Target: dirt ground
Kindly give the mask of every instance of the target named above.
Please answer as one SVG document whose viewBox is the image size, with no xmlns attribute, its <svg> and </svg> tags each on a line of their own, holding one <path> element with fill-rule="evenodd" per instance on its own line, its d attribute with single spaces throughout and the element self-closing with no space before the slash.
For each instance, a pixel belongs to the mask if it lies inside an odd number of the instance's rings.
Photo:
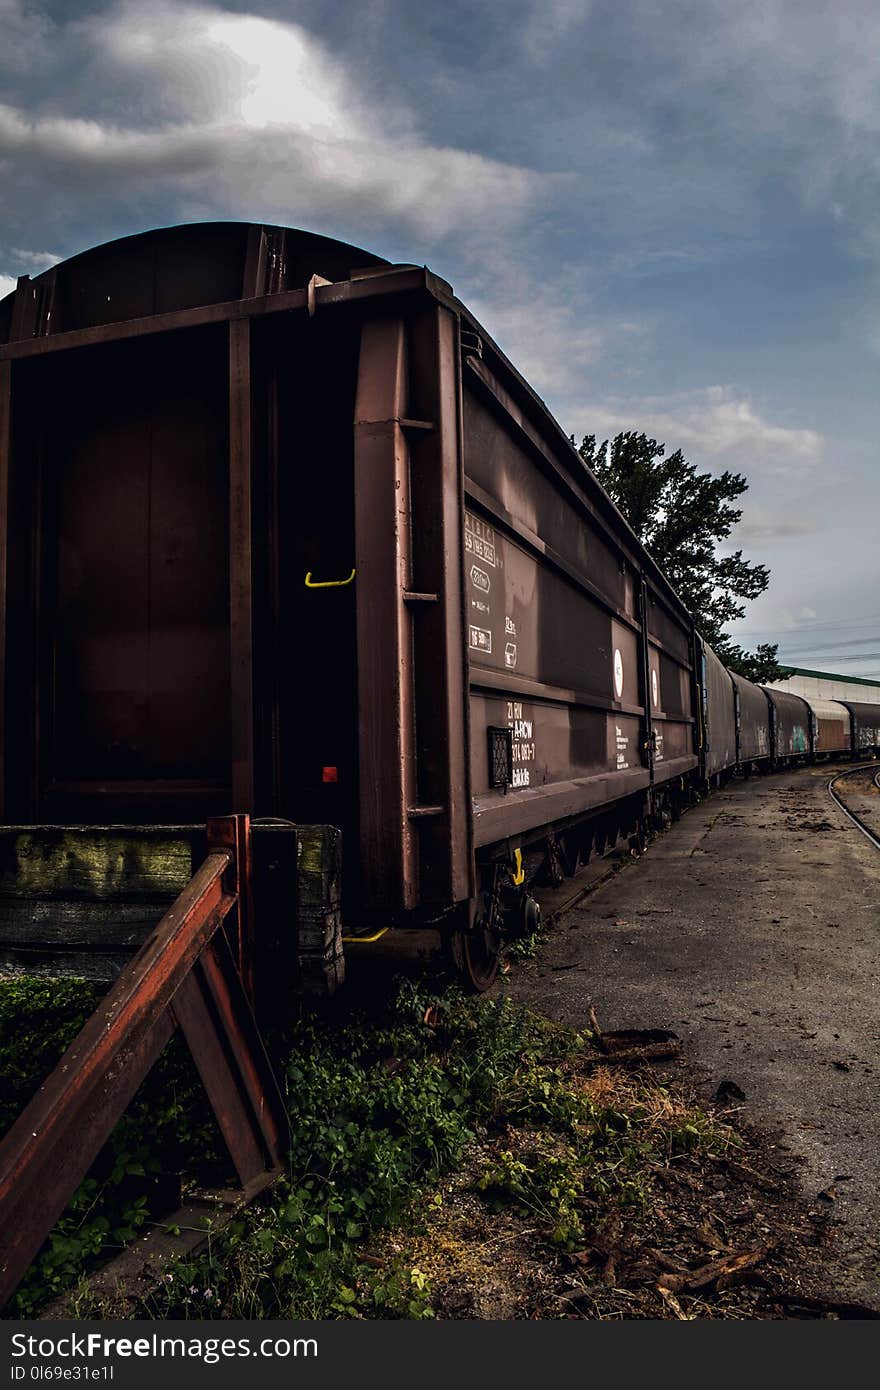
<svg viewBox="0 0 880 1390">
<path fill-rule="evenodd" d="M 880 855 L 834 805 L 826 789 L 831 770 L 826 765 L 740 782 L 712 795 L 633 862 L 561 917 L 535 959 L 517 964 L 501 986 L 521 1002 L 575 1028 L 587 1026 L 592 1005 L 603 1028 L 669 1028 L 682 1037 L 684 1076 L 704 1099 L 712 1099 L 721 1083 L 734 1083 L 739 1119 L 762 1136 L 761 1144 L 795 1173 L 807 1218 L 823 1224 L 824 1235 L 811 1257 L 805 1283 L 816 1296 L 880 1308 Z"/>
</svg>

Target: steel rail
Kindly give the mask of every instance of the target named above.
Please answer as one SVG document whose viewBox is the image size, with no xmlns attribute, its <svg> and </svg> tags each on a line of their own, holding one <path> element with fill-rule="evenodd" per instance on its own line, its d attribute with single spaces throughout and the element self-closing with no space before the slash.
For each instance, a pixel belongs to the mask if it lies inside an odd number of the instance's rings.
<svg viewBox="0 0 880 1390">
<path fill-rule="evenodd" d="M 873 830 L 853 811 L 847 806 L 843 797 L 835 789 L 835 783 L 839 780 L 870 771 L 872 764 L 861 764 L 855 767 L 837 773 L 829 779 L 827 789 L 833 800 L 848 818 L 865 836 L 874 847 L 880 850 L 880 836 Z M 872 781 L 880 790 L 880 770 L 874 774 Z"/>
</svg>

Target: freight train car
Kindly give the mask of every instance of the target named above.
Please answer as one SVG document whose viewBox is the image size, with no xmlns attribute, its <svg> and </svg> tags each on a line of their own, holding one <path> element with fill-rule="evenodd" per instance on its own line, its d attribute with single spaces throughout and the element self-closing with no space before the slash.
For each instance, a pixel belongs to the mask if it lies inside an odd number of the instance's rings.
<svg viewBox="0 0 880 1390">
<path fill-rule="evenodd" d="M 880 756 L 880 703 L 847 702 L 842 702 L 849 712 L 852 721 L 851 732 L 851 744 L 854 756 Z"/>
<path fill-rule="evenodd" d="M 764 692 L 769 705 L 772 764 L 779 766 L 796 761 L 808 760 L 812 753 L 812 718 L 809 705 L 799 696 L 765 687 Z"/>
<path fill-rule="evenodd" d="M 701 720 L 700 729 L 701 774 L 705 782 L 717 784 L 724 773 L 734 768 L 737 763 L 735 701 L 729 672 L 709 645 L 697 634 L 696 639 Z"/>
<path fill-rule="evenodd" d="M 730 678 L 733 685 L 736 729 L 736 763 L 745 774 L 767 767 L 771 755 L 769 706 L 763 688 L 730 671 Z"/>
<path fill-rule="evenodd" d="M 488 985 L 497 966 L 501 921 L 530 846 L 559 847 L 572 858 L 639 828 L 682 795 L 683 781 L 695 768 L 692 622 L 686 610 L 541 402 L 445 283 L 423 268 L 389 265 L 359 248 L 286 228 L 211 223 L 152 232 L 99 247 L 20 284 L 0 305 L 0 654 L 5 659 L 0 736 L 2 817 L 8 822 L 172 824 L 230 811 L 341 828 L 344 850 L 343 914 L 346 932 L 441 921 L 471 982 Z M 731 703 L 723 758 L 735 757 L 730 682 L 707 647 L 703 659 Z"/>
<path fill-rule="evenodd" d="M 812 749 L 814 756 L 830 756 L 850 752 L 852 748 L 852 733 L 850 713 L 843 704 L 835 701 L 815 698 L 806 698 L 812 714 Z"/>
</svg>

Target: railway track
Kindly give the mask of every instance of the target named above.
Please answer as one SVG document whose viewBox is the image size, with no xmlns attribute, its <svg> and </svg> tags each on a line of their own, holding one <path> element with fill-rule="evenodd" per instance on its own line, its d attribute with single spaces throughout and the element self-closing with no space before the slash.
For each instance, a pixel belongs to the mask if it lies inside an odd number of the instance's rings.
<svg viewBox="0 0 880 1390">
<path fill-rule="evenodd" d="M 880 850 L 880 784 L 880 770 L 874 762 L 847 769 L 832 776 L 828 783 L 829 794 L 842 811 L 876 848 Z M 867 820 L 863 814 L 866 809 L 864 802 L 870 797 L 875 813 Z M 846 784 L 849 795 L 844 794 L 842 785 L 839 789 L 837 784 Z"/>
</svg>

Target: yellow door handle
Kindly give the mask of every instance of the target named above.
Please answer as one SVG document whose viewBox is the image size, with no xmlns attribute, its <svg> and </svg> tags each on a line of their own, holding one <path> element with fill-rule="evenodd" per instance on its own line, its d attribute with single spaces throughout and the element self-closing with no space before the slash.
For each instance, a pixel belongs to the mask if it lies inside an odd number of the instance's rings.
<svg viewBox="0 0 880 1390">
<path fill-rule="evenodd" d="M 525 878 L 525 871 L 522 862 L 522 854 L 520 849 L 514 849 L 515 872 L 512 873 L 512 880 L 515 886 L 521 886 Z"/>
<path fill-rule="evenodd" d="M 312 589 L 335 587 L 344 587 L 352 583 L 355 578 L 356 571 L 353 567 L 350 574 L 347 578 L 341 580 L 327 581 L 313 581 L 311 571 L 306 573 L 305 580 L 305 586 Z"/>
</svg>

